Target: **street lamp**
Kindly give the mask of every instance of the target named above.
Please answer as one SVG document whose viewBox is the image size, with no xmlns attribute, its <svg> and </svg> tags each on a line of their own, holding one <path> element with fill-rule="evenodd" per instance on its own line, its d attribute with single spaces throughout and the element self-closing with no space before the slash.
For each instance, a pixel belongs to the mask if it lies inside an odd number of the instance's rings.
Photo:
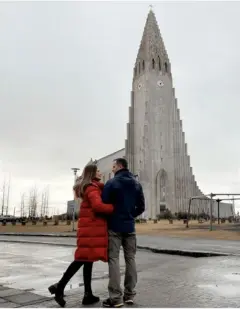
<svg viewBox="0 0 240 309">
<path fill-rule="evenodd" d="M 72 230 L 74 233 L 75 228 L 74 230 L 75 215 L 75 211 L 76 201 L 74 197 L 74 206 L 72 212 Z M 74 185 L 75 185 L 77 177 L 77 172 L 81 169 L 77 168 L 71 168 L 72 172 L 73 170 L 74 178 Z"/>
<path fill-rule="evenodd" d="M 74 184 L 75 184 L 77 176 L 77 172 L 81 169 L 77 168 L 71 168 L 72 172 L 73 170 L 74 176 Z"/>
</svg>

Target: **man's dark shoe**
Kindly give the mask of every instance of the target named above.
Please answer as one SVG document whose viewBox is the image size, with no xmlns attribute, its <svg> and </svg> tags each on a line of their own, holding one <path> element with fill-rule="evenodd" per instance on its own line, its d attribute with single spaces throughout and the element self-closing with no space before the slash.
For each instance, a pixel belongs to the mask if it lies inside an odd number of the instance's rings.
<svg viewBox="0 0 240 309">
<path fill-rule="evenodd" d="M 100 301 L 100 298 L 91 294 L 86 294 L 88 295 L 84 295 L 82 302 L 83 305 L 91 305 Z"/>
<path fill-rule="evenodd" d="M 133 305 L 134 303 L 133 299 L 125 296 L 124 297 L 123 299 L 125 303 L 129 305 Z"/>
<path fill-rule="evenodd" d="M 55 294 L 55 297 L 54 298 L 57 303 L 62 307 L 64 307 L 66 303 L 66 301 L 64 299 L 64 295 L 63 290 L 60 289 L 58 284 L 57 283 L 53 285 L 48 288 L 48 289 L 51 294 Z"/>
<path fill-rule="evenodd" d="M 123 302 L 119 301 L 121 302 L 115 302 L 113 301 L 109 298 L 103 301 L 103 307 L 114 308 L 119 308 L 124 306 Z"/>
</svg>

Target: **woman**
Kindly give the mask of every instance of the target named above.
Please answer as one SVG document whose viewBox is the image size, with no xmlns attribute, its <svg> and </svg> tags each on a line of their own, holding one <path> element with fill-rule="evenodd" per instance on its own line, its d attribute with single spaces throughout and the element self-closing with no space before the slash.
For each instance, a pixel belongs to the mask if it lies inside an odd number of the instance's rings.
<svg viewBox="0 0 240 309">
<path fill-rule="evenodd" d="M 107 223 L 105 215 L 113 213 L 113 205 L 103 203 L 101 197 L 102 190 L 104 185 L 100 183 L 101 175 L 95 164 L 92 164 L 85 167 L 81 181 L 74 186 L 75 197 L 82 198 L 78 221 L 77 240 L 77 248 L 75 252 L 75 258 L 61 278 L 59 282 L 49 287 L 49 291 L 51 294 L 55 294 L 55 301 L 62 307 L 64 307 L 66 303 L 64 299 L 64 288 L 76 272 L 83 266 L 84 292 L 84 297 L 82 301 L 82 305 L 90 305 L 100 301 L 99 297 L 93 296 L 91 285 L 93 262 L 100 260 L 106 262 L 108 261 L 108 238 Z"/>
</svg>

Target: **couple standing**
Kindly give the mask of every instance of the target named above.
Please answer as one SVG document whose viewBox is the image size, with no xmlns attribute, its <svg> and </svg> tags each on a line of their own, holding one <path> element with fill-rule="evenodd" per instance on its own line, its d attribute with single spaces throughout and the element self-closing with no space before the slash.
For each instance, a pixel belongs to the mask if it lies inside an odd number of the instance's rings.
<svg viewBox="0 0 240 309">
<path fill-rule="evenodd" d="M 144 212 L 145 208 L 145 202 L 142 187 L 129 170 L 127 161 L 123 158 L 114 160 L 112 170 L 115 176 L 105 184 L 101 183 L 101 174 L 96 165 L 92 164 L 85 167 L 81 181 L 77 182 L 74 188 L 75 196 L 82 199 L 79 215 L 77 237 L 77 248 L 75 252 L 75 258 L 61 278 L 59 282 L 49 287 L 50 294 L 55 294 L 55 300 L 61 307 L 65 307 L 64 292 L 64 288 L 76 272 L 83 266 L 84 292 L 84 296 L 82 302 L 83 305 L 91 305 L 99 301 L 99 297 L 93 295 L 91 286 L 93 262 L 98 261 L 108 262 L 109 268 L 109 283 L 108 288 L 109 294 L 109 298 L 103 301 L 103 306 L 117 308 L 123 306 L 123 301 L 128 304 L 133 304 L 133 300 L 136 293 L 135 288 L 137 281 L 137 275 L 135 259 L 136 249 L 135 218 Z M 126 267 L 124 285 L 124 296 L 120 284 L 121 279 L 120 272 L 119 258 L 121 245 L 123 249 Z"/>
</svg>

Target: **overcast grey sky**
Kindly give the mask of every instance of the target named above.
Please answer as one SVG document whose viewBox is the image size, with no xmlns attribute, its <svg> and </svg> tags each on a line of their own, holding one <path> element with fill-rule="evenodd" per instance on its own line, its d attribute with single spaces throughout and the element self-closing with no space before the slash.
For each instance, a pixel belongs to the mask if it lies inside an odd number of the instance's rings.
<svg viewBox="0 0 240 309">
<path fill-rule="evenodd" d="M 65 210 L 66 201 L 72 198 L 72 187 L 73 177 L 70 168 L 77 166 L 82 168 L 91 157 L 98 158 L 124 147 L 133 68 L 149 7 L 150 2 L 0 2 L 0 181 L 10 172 L 12 179 L 11 205 L 19 207 L 20 194 L 36 183 L 40 187 L 50 184 L 50 207 Z M 240 147 L 239 143 L 240 129 L 239 119 L 240 111 L 240 40 L 240 2 L 153 2 L 154 10 L 171 62 L 174 83 L 192 166 L 200 188 L 206 193 L 213 191 L 240 191 Z"/>
</svg>

